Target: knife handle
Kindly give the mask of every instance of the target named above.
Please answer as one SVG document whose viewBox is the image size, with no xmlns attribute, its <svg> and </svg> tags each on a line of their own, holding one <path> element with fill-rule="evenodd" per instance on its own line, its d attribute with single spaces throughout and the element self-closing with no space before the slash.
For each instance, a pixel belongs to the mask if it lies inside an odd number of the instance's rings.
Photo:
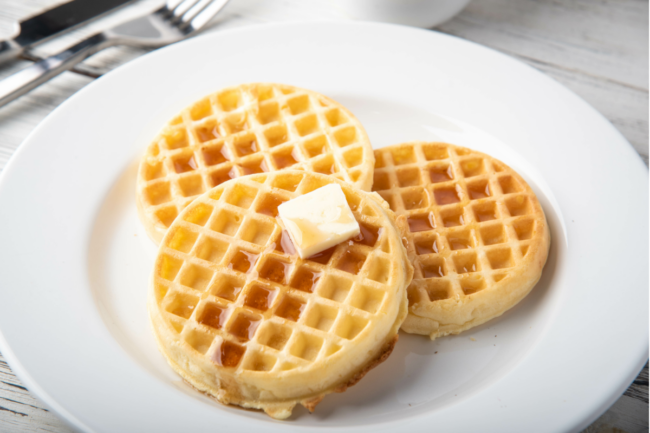
<svg viewBox="0 0 650 433">
<path fill-rule="evenodd" d="M 4 63 L 8 61 L 16 58 L 23 52 L 24 48 L 19 44 L 13 40 L 7 40 L 3 41 L 0 41 L 0 64 Z"/>
<path fill-rule="evenodd" d="M 55 55 L 42 60 L 0 81 L 0 107 L 5 105 L 63 72 L 70 69 L 89 56 L 106 47 L 113 43 L 102 33 L 98 33 Z"/>
</svg>

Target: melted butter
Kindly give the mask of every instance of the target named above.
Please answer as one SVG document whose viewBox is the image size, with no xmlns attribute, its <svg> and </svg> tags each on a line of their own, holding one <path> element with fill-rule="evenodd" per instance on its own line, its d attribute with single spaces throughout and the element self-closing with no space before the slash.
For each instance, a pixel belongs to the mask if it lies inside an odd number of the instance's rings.
<svg viewBox="0 0 650 433">
<path fill-rule="evenodd" d="M 291 238 L 296 249 L 301 258 L 309 257 L 360 234 L 360 227 L 353 214 L 340 186 L 336 184 L 331 184 L 284 203 L 278 207 L 280 217 Z"/>
</svg>

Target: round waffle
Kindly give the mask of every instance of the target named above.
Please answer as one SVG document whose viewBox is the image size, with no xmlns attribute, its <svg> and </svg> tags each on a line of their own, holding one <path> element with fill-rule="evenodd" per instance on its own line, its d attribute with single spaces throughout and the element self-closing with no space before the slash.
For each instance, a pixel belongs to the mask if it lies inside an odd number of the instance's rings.
<svg viewBox="0 0 650 433">
<path fill-rule="evenodd" d="M 148 147 L 139 167 L 137 186 L 137 200 L 139 216 L 150 237 L 158 244 L 179 212 L 196 197 L 209 189 L 235 177 L 262 172 L 273 172 L 287 167 L 331 175 L 369 192 L 372 182 L 373 151 L 367 135 L 361 124 L 345 107 L 318 93 L 286 85 L 254 83 L 227 88 L 205 97 L 186 108 L 168 123 Z"/>
<path fill-rule="evenodd" d="M 288 170 L 236 178 L 214 188 L 197 198 L 180 213 L 163 239 L 156 259 L 148 305 L 154 331 L 161 350 L 174 370 L 196 388 L 215 397 L 221 402 L 265 410 L 272 418 L 287 418 L 299 402 L 311 411 L 326 393 L 343 391 L 361 379 L 366 372 L 388 356 L 397 340 L 397 332 L 407 313 L 406 288 L 412 276 L 412 270 L 392 213 L 376 195 L 364 192 L 331 176 L 301 171 Z M 291 252 L 293 245 L 277 220 L 277 205 L 330 183 L 339 183 L 361 228 L 361 235 L 305 260 Z"/>
<path fill-rule="evenodd" d="M 500 315 L 524 298 L 540 278 L 548 253 L 550 237 L 544 213 L 534 193 L 522 177 L 505 164 L 485 154 L 465 148 L 443 143 L 412 142 L 383 148 L 375 151 L 376 160 L 373 189 L 383 197 L 398 217 L 398 223 L 407 241 L 409 257 L 414 266 L 414 278 L 408 289 L 409 314 L 401 328 L 407 332 L 428 335 L 432 338 L 459 333 Z"/>
</svg>

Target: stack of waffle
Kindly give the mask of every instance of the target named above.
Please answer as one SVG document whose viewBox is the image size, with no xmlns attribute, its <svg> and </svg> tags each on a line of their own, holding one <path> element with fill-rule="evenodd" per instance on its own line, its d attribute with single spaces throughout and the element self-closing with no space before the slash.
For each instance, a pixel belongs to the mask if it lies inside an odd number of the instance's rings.
<svg viewBox="0 0 650 433">
<path fill-rule="evenodd" d="M 325 394 L 344 391 L 390 355 L 400 331 L 437 337 L 462 332 L 504 313 L 526 296 L 540 278 L 551 241 L 542 208 L 528 184 L 507 165 L 483 153 L 445 143 L 412 142 L 374 150 L 362 125 L 345 107 L 316 92 L 278 84 L 249 84 L 225 89 L 196 102 L 170 121 L 150 144 L 140 164 L 137 186 L 138 213 L 150 237 L 160 245 L 152 276 L 148 308 L 158 346 L 172 368 L 190 384 L 223 403 L 261 409 L 274 418 L 287 419 L 297 403 L 312 411 Z M 311 257 L 301 259 L 278 218 L 278 205 L 331 184 L 339 185 L 360 228 L 360 234 Z"/>
</svg>

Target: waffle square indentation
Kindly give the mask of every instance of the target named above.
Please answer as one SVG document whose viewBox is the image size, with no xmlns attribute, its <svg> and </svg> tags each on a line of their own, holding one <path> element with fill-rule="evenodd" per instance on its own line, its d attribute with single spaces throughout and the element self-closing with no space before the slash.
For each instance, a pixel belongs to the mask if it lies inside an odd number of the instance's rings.
<svg viewBox="0 0 650 433">
<path fill-rule="evenodd" d="M 394 165 L 399 165 L 410 164 L 416 162 L 416 158 L 414 150 L 411 146 L 403 146 L 405 147 L 400 147 L 393 149 L 391 149 L 391 153 Z"/>
<path fill-rule="evenodd" d="M 220 366 L 233 368 L 237 366 L 244 355 L 246 351 L 245 347 L 239 345 L 223 339 L 218 349 L 215 352 L 213 358 L 213 362 Z"/>
<path fill-rule="evenodd" d="M 289 352 L 294 356 L 310 361 L 316 359 L 323 345 L 323 339 L 317 336 L 304 333 L 299 333 L 294 340 Z"/>
<path fill-rule="evenodd" d="M 360 251 L 354 249 L 348 248 L 338 260 L 335 267 L 346 272 L 350 273 L 354 275 L 358 274 L 362 268 L 364 263 L 366 259 L 366 255 Z"/>
<path fill-rule="evenodd" d="M 336 319 L 338 313 L 336 309 L 329 306 L 318 304 L 314 304 L 308 314 L 305 324 L 310 327 L 320 330 L 327 333 Z"/>
<path fill-rule="evenodd" d="M 432 257 L 430 258 L 422 259 L 419 264 L 423 279 L 424 278 L 440 278 L 444 277 L 447 273 L 445 262 L 444 258 L 440 257 Z"/>
<path fill-rule="evenodd" d="M 286 284 L 286 280 L 290 272 L 292 265 L 276 258 L 270 257 L 264 263 L 259 271 L 259 276 L 270 281 L 281 284 Z"/>
<path fill-rule="evenodd" d="M 210 289 L 210 292 L 216 296 L 225 300 L 233 302 L 237 299 L 244 286 L 244 280 L 227 274 L 219 274 L 217 277 L 215 282 Z"/>
<path fill-rule="evenodd" d="M 195 350 L 203 355 L 207 352 L 211 345 L 214 337 L 204 332 L 192 329 L 184 336 L 184 340 Z"/>
<path fill-rule="evenodd" d="M 482 276 L 476 275 L 469 275 L 464 278 L 460 279 L 460 284 L 463 291 L 465 295 L 470 295 L 486 288 L 486 283 Z"/>
<path fill-rule="evenodd" d="M 277 295 L 278 291 L 274 289 L 264 286 L 255 283 L 249 290 L 244 301 L 244 305 L 262 311 L 266 311 L 272 306 L 273 302 Z"/>
<path fill-rule="evenodd" d="M 401 194 L 402 199 L 405 209 L 409 210 L 418 209 L 424 208 L 429 206 L 429 202 L 428 197 L 424 189 L 411 189 L 413 190 L 406 191 Z"/>
<path fill-rule="evenodd" d="M 447 159 L 449 156 L 447 146 L 440 144 L 423 144 L 422 148 L 424 155 L 427 160 L 436 160 Z"/>
<path fill-rule="evenodd" d="M 174 293 L 168 303 L 166 309 L 170 313 L 188 320 L 195 308 L 198 302 L 198 297 L 190 295 L 178 293 Z"/>
<path fill-rule="evenodd" d="M 209 205 L 203 203 L 199 203 L 190 210 L 190 211 L 185 214 L 184 219 L 186 221 L 199 226 L 204 226 L 213 212 L 213 207 Z"/>
<path fill-rule="evenodd" d="M 197 322 L 215 329 L 221 329 L 224 325 L 227 319 L 227 309 L 213 302 L 207 302 L 203 304 L 201 312 L 197 320 Z"/>
<path fill-rule="evenodd" d="M 228 268 L 243 273 L 247 273 L 253 270 L 259 256 L 259 254 L 250 252 L 240 249 L 233 255 L 229 264 L 228 263 Z"/>
<path fill-rule="evenodd" d="M 398 182 L 400 187 L 407 187 L 420 185 L 422 182 L 420 174 L 420 170 L 417 168 L 405 168 L 397 171 L 397 176 Z"/>
<path fill-rule="evenodd" d="M 260 330 L 258 334 L 258 341 L 262 344 L 276 350 L 281 351 L 285 346 L 292 334 L 292 330 L 288 327 L 271 322 L 266 322 Z"/>
<path fill-rule="evenodd" d="M 179 173 L 184 173 L 190 171 L 197 170 L 198 166 L 193 153 L 189 154 L 183 155 L 177 157 L 172 160 L 175 172 L 181 174 Z"/>
<path fill-rule="evenodd" d="M 480 265 L 477 259 L 476 253 L 472 252 L 464 252 L 453 256 L 454 265 L 458 274 L 477 272 L 481 270 Z"/>
<path fill-rule="evenodd" d="M 239 311 L 234 320 L 232 320 L 229 326 L 228 332 L 242 341 L 247 341 L 252 340 L 258 327 L 262 323 L 262 318 L 259 316 Z"/>
<path fill-rule="evenodd" d="M 219 263 L 226 253 L 229 244 L 223 241 L 206 236 L 203 236 L 199 241 L 198 245 L 195 251 L 197 258 L 214 263 Z"/>
<path fill-rule="evenodd" d="M 182 195 L 185 197 L 192 197 L 200 194 L 204 192 L 205 190 L 202 177 L 200 175 L 184 176 L 178 180 Z"/>
<path fill-rule="evenodd" d="M 338 322 L 335 332 L 338 336 L 349 340 L 353 340 L 360 334 L 361 334 L 368 324 L 368 320 L 361 317 L 349 315 L 343 315 Z"/>
<path fill-rule="evenodd" d="M 240 236 L 242 240 L 262 246 L 266 245 L 267 242 L 271 236 L 274 229 L 274 224 L 269 222 L 256 220 L 249 217 L 245 225 L 240 231 Z"/>
<path fill-rule="evenodd" d="M 492 225 L 488 225 L 481 227 L 480 232 L 481 238 L 484 245 L 492 245 L 506 242 L 506 237 L 503 225 L 501 224 L 494 224 Z"/>
<path fill-rule="evenodd" d="M 168 239 L 167 246 L 171 248 L 181 252 L 188 253 L 192 248 L 198 236 L 198 234 L 181 227 L 179 227 Z"/>
<path fill-rule="evenodd" d="M 241 224 L 242 220 L 242 216 L 237 213 L 233 212 L 229 210 L 222 210 L 213 221 L 211 224 L 210 229 L 216 232 L 221 233 L 225 235 L 233 237 L 236 233 Z"/>
<path fill-rule="evenodd" d="M 226 193 L 227 195 L 225 199 L 226 202 L 238 207 L 244 208 L 245 209 L 249 208 L 257 194 L 257 190 L 253 188 L 240 184 L 236 184 Z"/>
<path fill-rule="evenodd" d="M 290 286 L 295 289 L 310 293 L 314 292 L 315 289 L 323 273 L 306 266 L 301 266 L 296 272 L 292 278 Z"/>
<path fill-rule="evenodd" d="M 216 121 L 210 121 L 203 123 L 205 124 L 196 127 L 195 130 L 196 135 L 199 142 L 203 143 L 215 140 L 221 137 L 218 128 Z"/>
<path fill-rule="evenodd" d="M 433 302 L 450 298 L 450 292 L 451 284 L 449 280 L 443 279 L 429 279 L 424 282 L 424 288 L 430 301 Z"/>
<path fill-rule="evenodd" d="M 385 296 L 385 292 L 369 287 L 360 285 L 356 286 L 351 296 L 350 303 L 353 307 L 366 311 L 372 314 L 376 313 L 381 307 Z"/>
<path fill-rule="evenodd" d="M 292 115 L 297 115 L 305 112 L 309 110 L 311 106 L 310 101 L 308 95 L 301 95 L 288 99 L 287 101 L 290 111 Z"/>
<path fill-rule="evenodd" d="M 486 255 L 490 263 L 491 269 L 501 269 L 508 268 L 514 266 L 514 262 L 510 248 L 498 248 L 486 252 Z"/>
<path fill-rule="evenodd" d="M 340 276 L 330 275 L 326 275 L 318 290 L 319 294 L 325 298 L 333 300 L 340 303 L 344 302 L 349 293 L 352 286 L 352 282 L 346 278 Z"/>
<path fill-rule="evenodd" d="M 482 159 L 476 158 L 471 158 L 473 159 L 468 159 L 461 162 L 460 165 L 464 175 L 467 178 L 479 175 L 485 173 L 484 163 Z"/>
<path fill-rule="evenodd" d="M 212 271 L 203 267 L 195 265 L 186 265 L 183 269 L 180 278 L 180 284 L 198 291 L 204 291 L 207 287 L 212 279 L 213 273 Z"/>
<path fill-rule="evenodd" d="M 274 147 L 287 142 L 288 140 L 288 136 L 287 129 L 285 125 L 276 125 L 265 130 L 264 134 L 268 143 L 269 147 Z"/>
<path fill-rule="evenodd" d="M 275 311 L 275 315 L 296 322 L 298 321 L 304 309 L 305 309 L 306 303 L 301 300 L 291 296 L 285 296 Z"/>
<path fill-rule="evenodd" d="M 335 108 L 330 110 L 325 113 L 326 118 L 330 126 L 335 127 L 346 123 L 349 121 L 347 117 L 341 110 Z"/>
<path fill-rule="evenodd" d="M 357 132 L 355 126 L 347 126 L 334 131 L 334 137 L 338 146 L 341 147 L 345 147 L 354 143 L 357 141 Z"/>
</svg>

